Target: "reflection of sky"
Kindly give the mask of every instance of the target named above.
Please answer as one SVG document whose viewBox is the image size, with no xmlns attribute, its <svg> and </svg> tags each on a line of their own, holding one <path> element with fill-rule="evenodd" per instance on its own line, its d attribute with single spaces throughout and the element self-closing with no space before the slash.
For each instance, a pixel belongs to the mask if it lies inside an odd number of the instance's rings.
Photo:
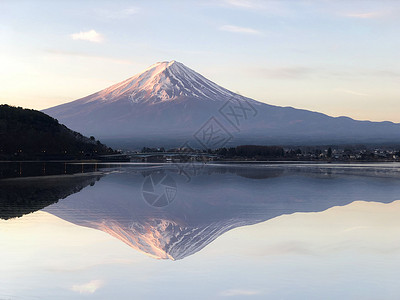
<svg viewBox="0 0 400 300">
<path fill-rule="evenodd" d="M 40 211 L 12 221 L 0 221 L 0 247 L 1 251 L 0 298 L 23 299 L 68 299 L 87 298 L 91 294 L 98 299 L 110 299 L 117 296 L 122 299 L 164 298 L 185 299 L 241 298 L 262 299 L 266 297 L 292 299 L 363 299 L 373 296 L 386 299 L 397 299 L 400 292 L 397 281 L 400 249 L 400 201 L 387 204 L 359 201 L 343 207 L 335 207 L 319 213 L 298 213 L 282 216 L 256 225 L 237 228 L 223 235 L 201 251 L 181 261 L 155 260 L 132 249 L 123 243 L 101 231 L 77 226 Z"/>
</svg>

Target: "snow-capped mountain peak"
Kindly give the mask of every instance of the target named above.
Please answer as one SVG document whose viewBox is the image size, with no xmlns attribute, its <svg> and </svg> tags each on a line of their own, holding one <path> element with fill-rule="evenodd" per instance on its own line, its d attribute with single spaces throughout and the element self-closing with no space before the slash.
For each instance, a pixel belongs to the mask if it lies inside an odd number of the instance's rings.
<svg viewBox="0 0 400 300">
<path fill-rule="evenodd" d="M 133 103 L 138 103 L 142 102 L 153 103 L 178 99 L 184 97 L 190 97 L 199 99 L 218 100 L 225 100 L 228 98 L 237 97 L 237 95 L 221 87 L 179 62 L 173 60 L 161 62 L 154 64 L 140 73 L 124 81 L 109 87 L 91 96 L 87 102 L 98 101 L 112 101 L 127 100 Z"/>
<path fill-rule="evenodd" d="M 232 141 L 231 145 L 250 144 L 292 145 L 303 144 L 333 144 L 398 143 L 400 139 L 400 125 L 387 122 L 378 123 L 361 121 L 340 117 L 334 118 L 320 113 L 286 107 L 272 106 L 234 93 L 216 84 L 177 61 L 166 61 L 156 63 L 135 76 L 86 97 L 44 110 L 48 114 L 67 126 L 88 136 L 93 135 L 118 148 L 123 143 L 131 143 L 128 147 L 158 146 L 179 147 L 188 140 L 200 141 L 196 133 L 202 133 L 202 137 L 208 144 L 201 147 L 214 148 L 227 146 L 223 143 L 216 144 L 210 141 Z M 209 132 L 222 135 L 209 137 Z"/>
</svg>

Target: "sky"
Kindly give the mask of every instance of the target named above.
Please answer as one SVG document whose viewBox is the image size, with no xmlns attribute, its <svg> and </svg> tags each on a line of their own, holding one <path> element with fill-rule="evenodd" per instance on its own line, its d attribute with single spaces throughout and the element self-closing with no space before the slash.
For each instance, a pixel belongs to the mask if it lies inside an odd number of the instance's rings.
<svg viewBox="0 0 400 300">
<path fill-rule="evenodd" d="M 392 0 L 298 0 L 266 1 L 248 0 L 180 1 L 14 1 L 0 0 L 0 103 L 38 109 L 43 109 L 81 98 L 135 75 L 156 62 L 175 60 L 181 62 L 218 84 L 240 94 L 272 105 L 289 106 L 322 112 L 332 116 L 349 116 L 356 119 L 364 120 L 400 122 L 400 1 Z"/>
</svg>

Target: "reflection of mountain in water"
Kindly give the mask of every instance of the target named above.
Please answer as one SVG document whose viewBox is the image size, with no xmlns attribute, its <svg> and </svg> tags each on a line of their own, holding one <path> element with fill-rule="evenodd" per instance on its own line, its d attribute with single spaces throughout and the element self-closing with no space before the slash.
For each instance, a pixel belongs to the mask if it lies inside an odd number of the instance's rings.
<svg viewBox="0 0 400 300">
<path fill-rule="evenodd" d="M 0 180 L 0 218 L 7 219 L 18 217 L 41 209 L 51 204 L 56 203 L 59 199 L 63 199 L 70 195 L 78 192 L 89 185 L 94 185 L 102 176 L 98 174 L 80 174 L 76 175 L 51 176 L 37 177 L 32 177 L 5 179 Z"/>
<path fill-rule="evenodd" d="M 356 200 L 373 201 L 388 203 L 400 198 L 400 179 L 395 172 L 383 172 L 384 177 L 363 176 L 364 171 L 350 170 L 347 176 L 345 170 L 336 169 L 329 172 L 329 166 L 311 168 L 283 167 L 215 166 L 206 166 L 188 182 L 184 176 L 179 175 L 172 166 L 161 166 L 143 171 L 133 168 L 124 168 L 122 172 L 106 175 L 92 190 L 84 190 L 44 210 L 72 223 L 102 230 L 121 240 L 130 246 L 153 257 L 172 260 L 182 259 L 197 252 L 224 233 L 236 227 L 258 223 L 285 214 L 300 212 L 315 212 L 322 211 L 334 206 L 346 205 Z M 167 173 L 176 181 L 177 191 L 175 200 L 168 206 L 156 209 L 145 202 L 141 193 L 145 176 L 157 175 Z M 365 174 L 372 172 L 366 169 Z"/>
</svg>

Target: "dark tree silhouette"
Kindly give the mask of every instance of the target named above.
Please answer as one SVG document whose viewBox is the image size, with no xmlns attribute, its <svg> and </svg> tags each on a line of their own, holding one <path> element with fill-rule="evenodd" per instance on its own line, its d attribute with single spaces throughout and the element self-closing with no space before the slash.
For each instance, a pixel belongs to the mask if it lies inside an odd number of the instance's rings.
<svg viewBox="0 0 400 300">
<path fill-rule="evenodd" d="M 330 146 L 327 151 L 327 157 L 330 157 L 328 158 L 332 157 L 332 149 Z"/>
<path fill-rule="evenodd" d="M 4 105 L 0 105 L 0 159 L 65 159 L 88 158 L 103 154 L 110 154 L 115 152 L 113 150 L 102 144 L 93 137 L 88 138 L 77 132 L 71 130 L 61 124 L 55 119 L 39 111 Z"/>
</svg>

